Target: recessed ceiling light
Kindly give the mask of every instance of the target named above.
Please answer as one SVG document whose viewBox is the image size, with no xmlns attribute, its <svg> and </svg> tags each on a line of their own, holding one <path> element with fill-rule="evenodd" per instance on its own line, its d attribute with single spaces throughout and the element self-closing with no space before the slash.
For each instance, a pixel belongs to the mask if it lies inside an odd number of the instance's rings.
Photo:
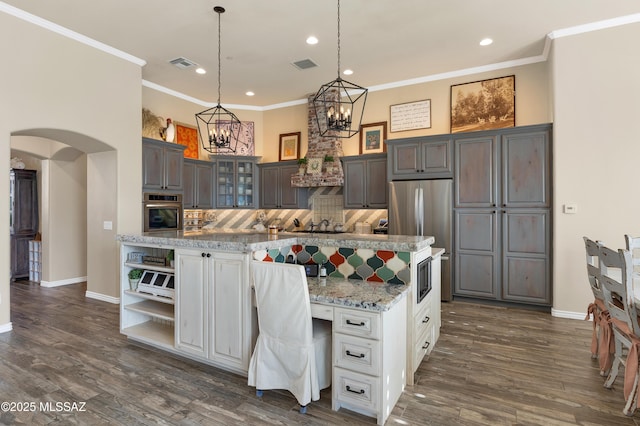
<svg viewBox="0 0 640 426">
<path fill-rule="evenodd" d="M 306 39 L 306 43 L 310 45 L 314 45 L 318 43 L 318 39 L 314 36 L 310 36 Z"/>
<path fill-rule="evenodd" d="M 197 72 L 195 73 L 202 74 L 206 74 L 206 70 L 202 68 L 201 69 L 200 67 L 195 70 Z"/>
<path fill-rule="evenodd" d="M 492 44 L 493 42 L 494 41 L 490 38 L 485 38 L 481 40 L 479 44 L 482 46 L 487 46 Z"/>
<path fill-rule="evenodd" d="M 248 96 L 254 96 L 254 92 L 250 91 L 247 91 L 246 94 Z"/>
<path fill-rule="evenodd" d="M 353 74 L 353 70 L 349 69 L 345 69 L 343 72 L 344 75 L 351 75 Z"/>
</svg>

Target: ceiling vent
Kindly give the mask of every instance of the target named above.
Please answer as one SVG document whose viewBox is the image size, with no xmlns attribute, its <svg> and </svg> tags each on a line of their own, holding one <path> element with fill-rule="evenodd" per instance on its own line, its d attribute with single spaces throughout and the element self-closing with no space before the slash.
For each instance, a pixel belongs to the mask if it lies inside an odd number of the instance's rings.
<svg viewBox="0 0 640 426">
<path fill-rule="evenodd" d="M 190 60 L 183 57 L 180 57 L 169 61 L 171 64 L 181 69 L 186 69 L 197 65 L 196 63 Z"/>
<path fill-rule="evenodd" d="M 301 70 L 309 69 L 310 68 L 311 68 L 319 66 L 310 59 L 302 59 L 304 60 L 297 61 L 292 63 L 295 67 Z"/>
</svg>

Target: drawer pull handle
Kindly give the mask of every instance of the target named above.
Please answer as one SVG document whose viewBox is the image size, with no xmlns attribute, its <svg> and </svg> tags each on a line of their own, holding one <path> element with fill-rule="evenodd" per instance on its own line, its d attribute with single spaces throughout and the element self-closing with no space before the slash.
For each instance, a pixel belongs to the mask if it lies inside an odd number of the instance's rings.
<svg viewBox="0 0 640 426">
<path fill-rule="evenodd" d="M 425 345 L 421 348 L 424 349 L 428 349 L 430 345 L 430 342 L 426 341 L 428 342 L 425 342 Z"/>
<path fill-rule="evenodd" d="M 364 358 L 365 356 L 366 355 L 361 353 L 359 354 L 354 354 L 352 353 L 348 350 L 346 350 L 346 355 L 357 358 Z"/>
<path fill-rule="evenodd" d="M 365 322 L 356 323 L 351 321 L 352 320 L 347 319 L 346 322 L 347 325 L 351 325 L 360 326 L 360 327 L 365 326 Z"/>
<path fill-rule="evenodd" d="M 364 394 L 365 392 L 366 391 L 362 389 L 355 391 L 357 390 L 352 390 L 350 386 L 348 385 L 347 384 L 346 389 L 349 393 L 350 392 L 358 394 Z"/>
<path fill-rule="evenodd" d="M 429 316 L 425 316 L 425 317 L 422 322 L 424 323 L 428 323 L 430 321 L 430 317 Z"/>
</svg>

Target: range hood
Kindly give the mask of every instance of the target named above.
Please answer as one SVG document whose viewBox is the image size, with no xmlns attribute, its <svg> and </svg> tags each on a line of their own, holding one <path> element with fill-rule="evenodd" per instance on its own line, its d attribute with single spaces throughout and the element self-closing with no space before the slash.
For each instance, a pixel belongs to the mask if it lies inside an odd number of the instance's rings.
<svg viewBox="0 0 640 426">
<path fill-rule="evenodd" d="M 342 139 L 337 137 L 322 137 L 317 126 L 315 108 L 313 103 L 314 93 L 308 97 L 308 149 L 306 155 L 310 165 L 312 159 L 324 159 L 325 155 L 331 155 L 334 159 L 332 172 L 327 172 L 324 165 L 320 173 L 306 173 L 303 175 L 292 175 L 290 184 L 294 187 L 319 187 L 330 186 L 332 187 L 344 185 L 344 173 L 342 168 L 342 164 L 339 159 L 343 156 L 342 143 Z"/>
</svg>

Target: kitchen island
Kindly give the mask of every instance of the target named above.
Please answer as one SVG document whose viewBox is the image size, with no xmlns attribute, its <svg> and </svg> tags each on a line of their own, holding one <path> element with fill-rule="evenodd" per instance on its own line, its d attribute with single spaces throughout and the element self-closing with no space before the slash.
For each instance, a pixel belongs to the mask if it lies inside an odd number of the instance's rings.
<svg viewBox="0 0 640 426">
<path fill-rule="evenodd" d="M 158 232 L 134 235 L 117 235 L 121 245 L 121 332 L 131 338 L 170 352 L 246 375 L 258 328 L 249 275 L 249 265 L 252 260 L 277 262 L 294 261 L 304 264 L 324 264 L 329 277 L 325 279 L 310 277 L 308 281 L 313 317 L 333 321 L 333 369 L 332 406 L 336 410 L 342 407 L 376 417 L 379 424 L 385 421 L 405 385 L 413 383 L 413 374 L 422 359 L 433 347 L 439 335 L 440 319 L 439 251 L 432 251 L 433 238 L 383 235 L 286 233 L 273 235 L 246 231 L 226 231 L 211 232 Z M 417 264 L 432 257 L 431 293 L 418 303 L 415 289 L 418 278 Z M 133 269 L 143 269 L 149 278 L 137 290 L 129 289 L 127 274 Z M 175 255 L 175 268 L 160 263 L 170 252 Z M 355 358 L 351 355 L 357 350 L 360 356 Z"/>
</svg>

